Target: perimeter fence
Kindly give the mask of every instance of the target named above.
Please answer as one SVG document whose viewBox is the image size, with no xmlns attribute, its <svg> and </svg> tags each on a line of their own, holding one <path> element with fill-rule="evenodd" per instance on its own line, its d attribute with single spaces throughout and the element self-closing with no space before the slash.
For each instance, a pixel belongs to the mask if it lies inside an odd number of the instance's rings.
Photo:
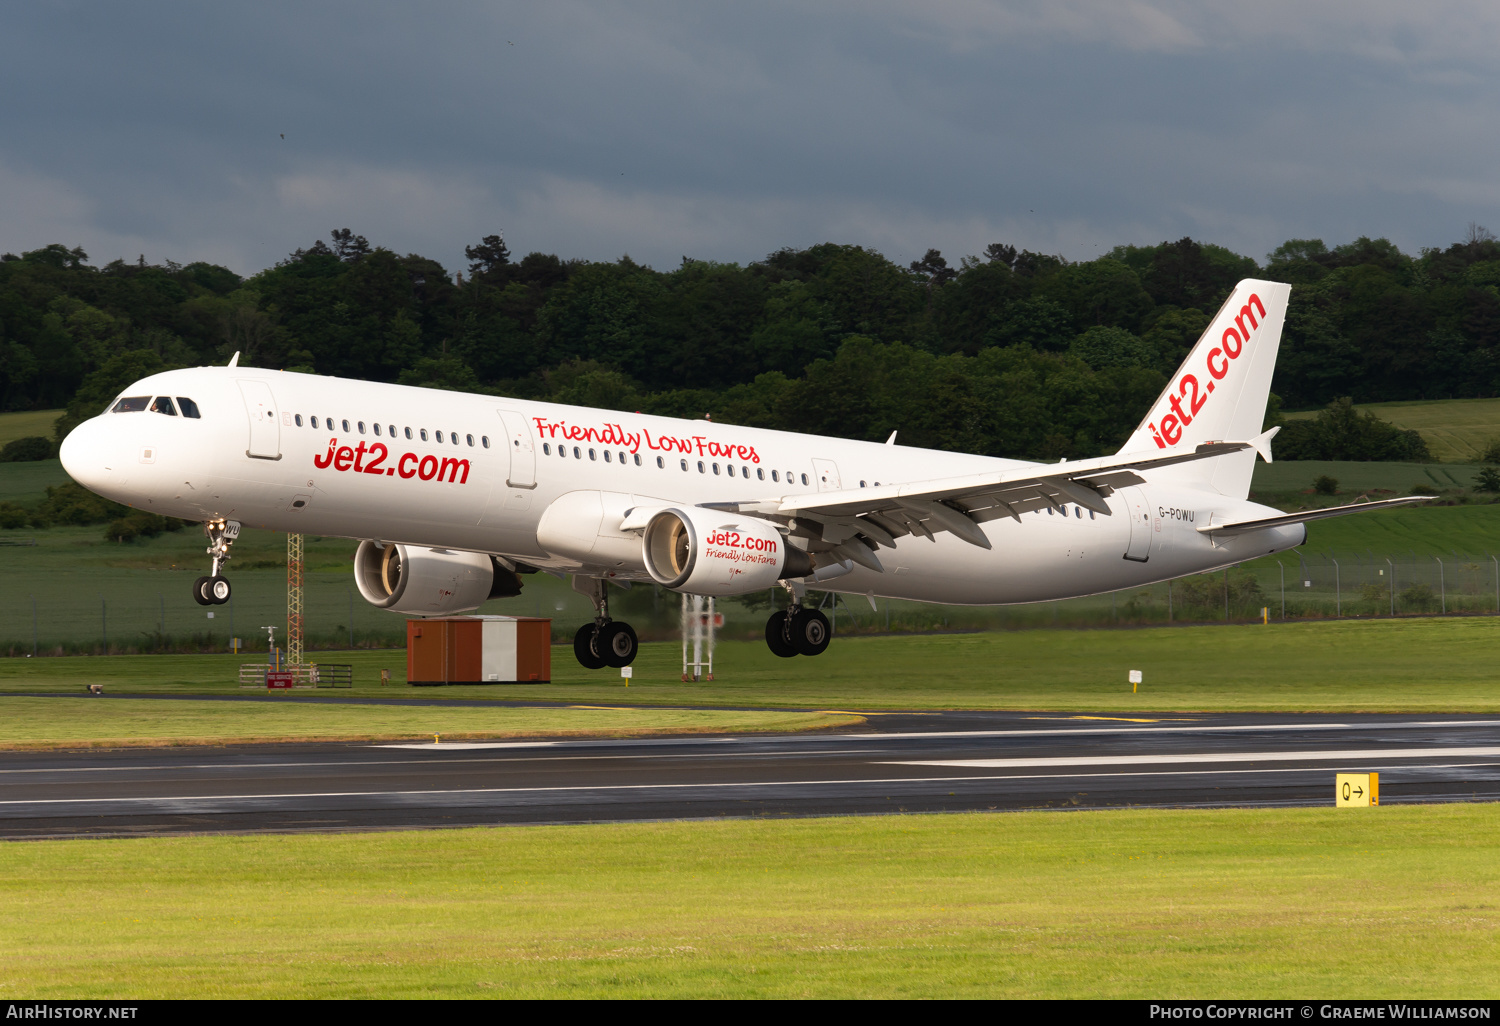
<svg viewBox="0 0 1500 1026">
<path fill-rule="evenodd" d="M 1293 551 L 1209 573 L 1079 599 L 1001 607 L 944 606 L 879 598 L 873 607 L 864 597 L 812 592 L 809 599 L 830 615 L 839 634 L 891 633 L 1128 626 L 1321 619 L 1457 615 L 1500 615 L 1500 554 L 1309 553 Z M 11 580 L 0 592 L 0 655 L 17 656 L 96 653 L 228 651 L 234 638 L 241 652 L 266 652 L 268 626 L 275 625 L 278 644 L 284 643 L 286 619 L 285 573 L 263 569 L 232 574 L 233 598 L 224 606 L 204 607 L 192 602 L 190 587 L 199 570 L 104 569 L 85 571 L 60 570 Z M 308 572 L 304 579 L 304 618 L 307 650 L 404 647 L 405 618 L 365 603 L 346 572 Z M 480 612 L 552 617 L 555 641 L 569 641 L 577 627 L 593 618 L 592 605 L 565 582 L 540 573 L 527 578 L 522 596 L 487 603 Z M 632 623 L 644 640 L 676 637 L 679 602 L 656 587 L 638 585 L 629 591 L 610 589 L 613 614 Z M 770 610 L 786 601 L 778 588 L 716 605 L 726 618 L 721 638 L 759 638 Z"/>
</svg>

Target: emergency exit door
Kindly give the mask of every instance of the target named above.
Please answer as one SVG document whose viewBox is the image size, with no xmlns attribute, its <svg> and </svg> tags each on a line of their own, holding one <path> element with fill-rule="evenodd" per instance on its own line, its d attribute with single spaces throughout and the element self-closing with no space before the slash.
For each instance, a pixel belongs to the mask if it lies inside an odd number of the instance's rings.
<svg viewBox="0 0 1500 1026">
<path fill-rule="evenodd" d="M 1120 488 L 1118 493 L 1124 501 L 1129 521 L 1129 539 L 1128 546 L 1123 558 L 1139 562 L 1148 562 L 1154 528 L 1148 503 L 1144 493 L 1137 487 Z"/>
<path fill-rule="evenodd" d="M 238 383 L 244 401 L 249 422 L 249 437 L 246 455 L 254 458 L 276 460 L 281 458 L 279 447 L 279 418 L 274 398 L 268 385 L 262 381 L 241 379 Z"/>
<path fill-rule="evenodd" d="M 509 453 L 510 468 L 506 483 L 512 488 L 531 489 L 536 488 L 536 451 L 530 424 L 525 416 L 515 410 L 498 410 L 506 431 L 506 448 Z"/>
</svg>

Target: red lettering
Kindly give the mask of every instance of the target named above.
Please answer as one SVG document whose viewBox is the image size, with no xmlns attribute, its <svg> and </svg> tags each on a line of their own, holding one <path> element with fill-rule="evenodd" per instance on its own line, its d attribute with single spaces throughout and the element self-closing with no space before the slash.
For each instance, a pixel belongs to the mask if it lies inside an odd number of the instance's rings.
<svg viewBox="0 0 1500 1026">
<path fill-rule="evenodd" d="M 1245 326 L 1245 320 L 1249 321 L 1252 330 L 1259 326 L 1251 304 L 1259 308 L 1260 317 L 1263 318 L 1267 315 L 1265 309 L 1258 295 L 1252 294 L 1235 319 L 1235 323 L 1244 339 L 1248 340 L 1250 332 Z M 1238 354 L 1230 354 L 1232 359 Z"/>
<path fill-rule="evenodd" d="M 354 452 L 354 462 L 353 469 L 357 472 L 362 472 L 363 468 L 361 464 L 363 456 L 367 450 L 367 445 L 365 441 L 361 440 Z"/>
<path fill-rule="evenodd" d="M 423 457 L 419 464 L 418 475 L 422 481 L 430 481 L 436 475 L 438 467 L 438 461 L 436 457 L 430 454 Z"/>
<path fill-rule="evenodd" d="M 1169 444 L 1174 445 L 1180 441 L 1182 436 L 1182 429 L 1175 416 L 1169 414 L 1161 420 L 1161 433 Z"/>
<path fill-rule="evenodd" d="M 462 478 L 458 479 L 458 483 L 466 483 L 470 467 L 470 461 L 466 459 L 460 460 L 449 457 L 444 457 L 437 471 L 437 479 L 441 481 L 446 473 L 448 482 L 454 482 L 460 468 L 462 469 Z"/>
<path fill-rule="evenodd" d="M 408 479 L 416 475 L 417 471 L 414 467 L 408 470 L 407 465 L 408 461 L 416 462 L 417 458 L 415 454 L 408 452 L 401 457 L 398 466 L 398 475 L 404 479 Z"/>
<path fill-rule="evenodd" d="M 338 471 L 347 471 L 354 459 L 354 452 L 349 446 L 343 446 L 338 448 L 334 458 L 334 469 Z"/>
<path fill-rule="evenodd" d="M 378 458 L 375 458 L 372 462 L 365 466 L 363 472 L 373 474 L 381 474 L 385 472 L 379 466 L 388 457 L 388 450 L 384 444 L 377 442 L 372 445 L 369 450 L 369 454 L 374 457 L 378 449 Z"/>
<path fill-rule="evenodd" d="M 1227 328 L 1222 337 L 1222 345 L 1224 353 L 1231 359 L 1236 359 L 1242 350 L 1244 340 L 1234 328 Z M 1229 341 L 1233 338 L 1233 347 Z"/>
<path fill-rule="evenodd" d="M 330 439 L 327 453 L 322 458 L 315 456 L 313 460 L 315 467 L 322 469 L 326 469 L 333 461 L 336 445 L 336 438 Z"/>
<path fill-rule="evenodd" d="M 1179 396 L 1174 395 L 1169 398 L 1169 403 L 1172 409 L 1181 420 L 1183 424 L 1190 424 L 1192 419 L 1190 414 L 1183 410 L 1180 404 Z"/>
<path fill-rule="evenodd" d="M 1227 374 L 1228 366 L 1228 360 L 1224 358 L 1224 355 L 1221 349 L 1217 348 L 1211 350 L 1207 357 L 1207 364 L 1210 374 L 1216 379 L 1221 379 Z M 1220 367 L 1216 368 L 1214 362 L 1214 358 L 1217 354 L 1221 359 L 1222 363 Z"/>
<path fill-rule="evenodd" d="M 1155 425 L 1147 423 L 1149 428 L 1150 428 L 1153 438 L 1158 447 L 1164 449 L 1166 446 L 1159 434 Z"/>
<path fill-rule="evenodd" d="M 1200 397 L 1198 381 L 1194 375 L 1187 374 L 1180 380 L 1180 387 L 1182 395 L 1185 399 L 1190 385 L 1192 393 L 1190 404 L 1191 413 L 1196 416 L 1206 401 L 1206 393 Z M 1184 424 L 1192 423 L 1190 418 L 1183 417 Z"/>
</svg>

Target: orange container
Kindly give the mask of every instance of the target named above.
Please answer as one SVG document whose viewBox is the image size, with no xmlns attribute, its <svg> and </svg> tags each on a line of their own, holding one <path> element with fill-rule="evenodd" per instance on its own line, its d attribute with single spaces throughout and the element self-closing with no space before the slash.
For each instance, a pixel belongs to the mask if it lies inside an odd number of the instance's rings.
<svg viewBox="0 0 1500 1026">
<path fill-rule="evenodd" d="M 477 684 L 550 681 L 551 621 L 547 618 L 490 616 L 456 616 L 408 620 L 408 655 L 407 678 L 412 685 Z"/>
</svg>

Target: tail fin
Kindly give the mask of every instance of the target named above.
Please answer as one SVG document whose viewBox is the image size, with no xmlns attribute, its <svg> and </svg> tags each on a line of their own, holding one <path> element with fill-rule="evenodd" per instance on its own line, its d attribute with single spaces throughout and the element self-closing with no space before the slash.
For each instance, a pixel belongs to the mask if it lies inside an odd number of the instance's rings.
<svg viewBox="0 0 1500 1026">
<path fill-rule="evenodd" d="M 1247 279 L 1239 284 L 1120 452 L 1189 449 L 1208 441 L 1250 441 L 1260 435 L 1290 292 L 1287 284 Z M 1256 449 L 1170 468 L 1172 476 L 1182 476 L 1239 499 L 1247 496 Z"/>
</svg>

